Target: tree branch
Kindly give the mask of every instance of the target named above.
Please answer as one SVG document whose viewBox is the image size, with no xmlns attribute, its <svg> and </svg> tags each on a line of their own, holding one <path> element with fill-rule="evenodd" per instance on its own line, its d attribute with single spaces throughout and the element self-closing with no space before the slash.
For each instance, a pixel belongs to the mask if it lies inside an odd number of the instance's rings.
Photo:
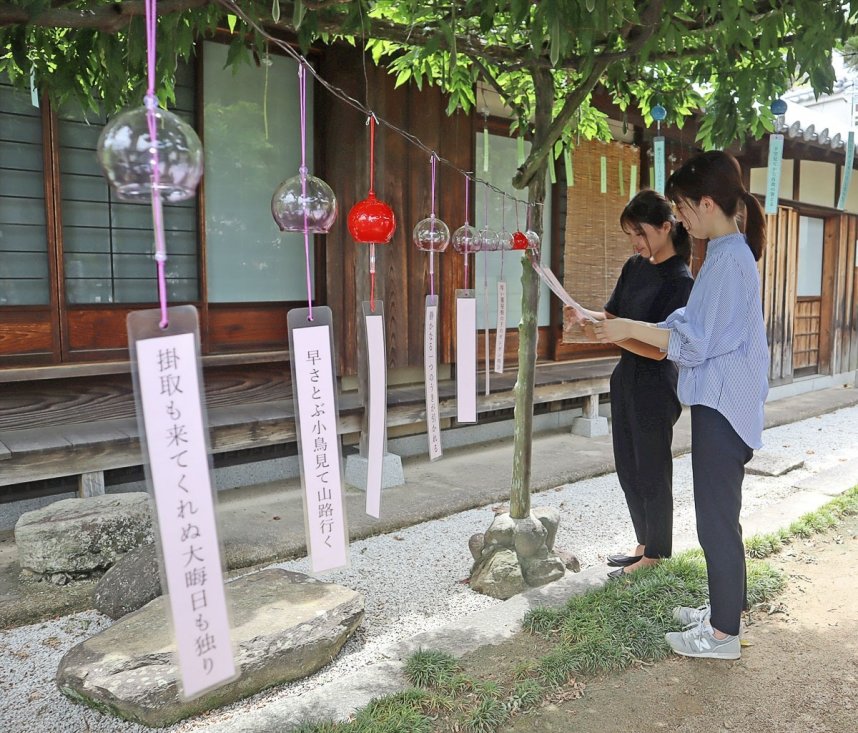
<svg viewBox="0 0 858 733">
<path fill-rule="evenodd" d="M 468 57 L 477 68 L 485 81 L 497 92 L 504 104 L 510 108 L 516 116 L 521 120 L 524 116 L 524 111 L 510 99 L 508 93 L 499 83 L 495 77 L 485 65 L 480 58 L 468 55 Z"/>
<path fill-rule="evenodd" d="M 14 25 L 26 25 L 51 28 L 92 29 L 108 33 L 115 33 L 128 26 L 134 17 L 141 17 L 145 15 L 145 2 L 141 0 L 127 0 L 111 4 L 96 3 L 88 7 L 74 10 L 60 7 L 48 8 L 32 14 L 25 8 L 0 1 L 0 27 Z M 161 0 L 157 5 L 157 15 L 166 15 L 204 6 L 211 0 Z"/>
<path fill-rule="evenodd" d="M 605 70 L 613 61 L 597 56 L 588 75 L 573 91 L 567 98 L 563 107 L 551 123 L 544 140 L 532 146 L 530 154 L 515 175 L 512 182 L 514 187 L 521 189 L 528 185 L 539 170 L 556 142 L 560 137 L 567 122 L 596 85 Z M 623 32 L 622 36 L 628 40 L 634 30 L 636 36 L 629 44 L 630 55 L 637 53 L 655 32 L 658 26 L 664 0 L 652 0 L 641 16 L 641 25 L 628 26 Z M 534 69 L 534 82 L 537 79 Z"/>
</svg>

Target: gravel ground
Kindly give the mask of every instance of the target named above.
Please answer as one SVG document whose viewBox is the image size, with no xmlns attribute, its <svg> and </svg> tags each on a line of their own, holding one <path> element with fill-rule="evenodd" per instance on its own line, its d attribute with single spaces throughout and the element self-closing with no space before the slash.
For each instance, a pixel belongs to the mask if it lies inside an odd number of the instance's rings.
<svg viewBox="0 0 858 733">
<path fill-rule="evenodd" d="M 208 715 L 176 724 L 167 730 L 177 733 L 201 731 L 220 716 L 238 715 L 243 708 L 263 706 L 270 700 L 296 695 L 391 655 L 397 643 L 420 632 L 434 629 L 500 601 L 473 593 L 462 581 L 468 576 L 471 560 L 466 541 L 472 533 L 485 531 L 492 516 L 492 507 L 483 507 L 351 544 L 351 568 L 324 576 L 328 580 L 356 589 L 365 595 L 366 611 L 364 622 L 334 663 L 309 679 L 268 691 Z M 40 731 L 55 733 L 107 732 L 140 733 L 151 729 L 105 716 L 68 700 L 56 689 L 54 678 L 60 659 L 71 647 L 111 624 L 110 619 L 90 610 L 46 622 L 0 632 L 0 732 L 25 733 Z M 615 473 L 559 487 L 534 496 L 534 506 L 557 506 L 562 518 L 555 545 L 576 554 L 583 567 L 604 563 L 606 554 L 631 550 L 634 544 L 631 526 Z M 747 475 L 745 482 L 743 514 L 749 514 L 789 496 L 801 479 L 858 456 L 858 443 L 854 438 L 854 427 L 858 422 L 858 406 L 765 431 L 765 451 L 804 458 L 805 466 L 779 478 Z M 674 461 L 674 534 L 677 547 L 693 542 L 695 534 L 689 455 Z M 307 561 L 299 560 L 274 566 L 307 573 Z"/>
</svg>

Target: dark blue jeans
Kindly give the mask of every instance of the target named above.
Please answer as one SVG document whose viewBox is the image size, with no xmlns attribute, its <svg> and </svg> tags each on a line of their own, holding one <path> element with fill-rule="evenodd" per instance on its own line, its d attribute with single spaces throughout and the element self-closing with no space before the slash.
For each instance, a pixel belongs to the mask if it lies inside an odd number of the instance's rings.
<svg viewBox="0 0 858 733">
<path fill-rule="evenodd" d="M 695 506 L 698 538 L 706 559 L 711 610 L 711 625 L 726 634 L 739 634 L 741 614 L 746 605 L 746 578 L 745 555 L 739 516 L 742 502 L 742 487 L 745 465 L 753 455 L 753 450 L 741 439 L 725 417 L 715 409 L 695 404 L 691 409 L 692 435 L 692 462 Z"/>
</svg>

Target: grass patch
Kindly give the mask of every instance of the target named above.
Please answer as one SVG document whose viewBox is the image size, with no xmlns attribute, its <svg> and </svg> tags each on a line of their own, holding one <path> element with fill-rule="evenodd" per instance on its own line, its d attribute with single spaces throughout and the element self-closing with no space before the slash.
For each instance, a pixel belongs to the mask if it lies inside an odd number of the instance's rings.
<svg viewBox="0 0 858 733">
<path fill-rule="evenodd" d="M 560 609 L 537 608 L 526 613 L 522 626 L 534 642 L 532 647 L 523 644 L 522 649 L 543 647 L 548 652 L 534 658 L 523 651 L 524 658 L 503 670 L 498 664 L 487 678 L 469 672 L 459 659 L 443 652 L 419 650 L 406 661 L 405 673 L 413 689 L 373 701 L 346 723 L 320 722 L 303 724 L 295 733 L 493 733 L 514 714 L 532 708 L 575 677 L 618 672 L 634 663 L 658 661 L 670 653 L 662 635 L 676 626 L 671 613 L 674 605 L 699 606 L 707 599 L 706 568 L 701 550 L 686 552 L 584 595 L 573 597 Z M 854 487 L 818 510 L 805 515 L 785 529 L 747 539 L 749 604 L 753 605 L 770 600 L 784 589 L 784 574 L 760 559 L 773 555 L 796 538 L 810 537 L 837 525 L 843 517 L 858 514 L 858 487 Z M 479 669 L 486 669 L 485 656 Z"/>
</svg>

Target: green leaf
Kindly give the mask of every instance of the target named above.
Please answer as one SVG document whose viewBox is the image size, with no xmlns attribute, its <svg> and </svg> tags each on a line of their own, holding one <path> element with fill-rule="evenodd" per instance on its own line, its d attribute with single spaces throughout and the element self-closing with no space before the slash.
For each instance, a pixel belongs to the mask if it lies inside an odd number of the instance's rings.
<svg viewBox="0 0 858 733">
<path fill-rule="evenodd" d="M 237 21 L 237 16 L 230 14 L 227 15 L 227 24 L 229 29 L 231 33 L 234 33 Z"/>
</svg>

